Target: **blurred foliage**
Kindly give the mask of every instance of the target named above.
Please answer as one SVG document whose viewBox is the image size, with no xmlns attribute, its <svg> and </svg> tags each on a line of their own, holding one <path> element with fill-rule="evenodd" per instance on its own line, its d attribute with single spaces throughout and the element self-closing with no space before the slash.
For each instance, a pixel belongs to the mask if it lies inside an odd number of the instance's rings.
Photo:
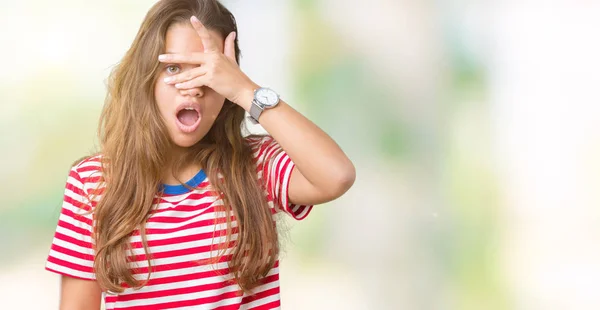
<svg viewBox="0 0 600 310">
<path fill-rule="evenodd" d="M 296 54 L 294 68 L 296 97 L 303 103 L 310 118 L 336 139 L 339 144 L 349 147 L 348 152 L 369 156 L 383 156 L 392 162 L 402 160 L 412 148 L 411 142 L 414 138 L 410 130 L 390 109 L 393 105 L 383 104 L 389 102 L 397 102 L 402 99 L 396 96 L 391 89 L 381 86 L 376 75 L 361 56 L 353 54 L 346 49 L 333 29 L 319 13 L 315 1 L 298 1 L 294 15 L 300 28 L 295 50 Z"/>
<path fill-rule="evenodd" d="M 16 254 L 50 242 L 58 219 L 65 183 L 71 164 L 81 157 L 94 151 L 94 138 L 97 120 L 101 97 L 88 94 L 84 91 L 87 87 L 82 81 L 57 69 L 50 68 L 33 75 L 23 82 L 14 85 L 4 82 L 12 90 L 7 94 L 12 102 L 24 102 L 10 112 L 14 114 L 2 127 L 2 131 L 10 134 L 6 136 L 9 147 L 2 154 L 3 160 L 0 164 L 4 173 L 0 180 L 1 184 L 0 194 L 3 198 L 0 210 L 0 232 L 12 233 L 15 237 L 3 242 L 4 255 L 0 255 L 0 262 L 14 261 L 20 257 Z"/>
<path fill-rule="evenodd" d="M 414 248 L 394 250 L 404 252 L 431 253 L 433 262 L 423 268 L 439 271 L 445 291 L 430 292 L 422 287 L 421 306 L 432 308 L 436 298 L 448 294 L 453 304 L 451 309 L 507 309 L 507 288 L 503 285 L 498 252 L 498 240 L 503 228 L 499 223 L 499 197 L 497 181 L 492 169 L 486 72 L 484 65 L 461 40 L 461 30 L 451 21 L 442 33 L 444 53 L 448 64 L 446 81 L 433 90 L 439 93 L 432 117 L 441 121 L 435 128 L 399 117 L 398 106 L 405 108 L 402 85 L 394 89 L 380 83 L 380 76 L 368 65 L 364 55 L 357 55 L 345 47 L 340 37 L 322 14 L 316 0 L 294 0 L 293 16 L 298 36 L 293 42 L 293 90 L 308 116 L 338 141 L 355 161 L 359 178 L 365 162 L 390 166 L 384 180 L 394 180 L 394 173 L 403 172 L 411 174 L 401 179 L 416 182 L 407 186 L 426 196 L 442 196 L 438 201 L 429 197 L 420 197 L 423 205 L 436 201 L 435 209 L 442 215 L 439 226 L 421 226 L 417 219 L 404 220 L 416 222 L 409 233 Z M 86 80 L 63 68 L 50 65 L 21 80 L 1 80 L 0 85 L 0 99 L 4 113 L 0 117 L 2 152 L 0 186 L 0 233 L 12 237 L 3 239 L 0 263 L 15 263 L 34 246 L 48 246 L 56 223 L 69 167 L 78 158 L 95 152 L 97 123 L 104 96 L 100 86 L 102 81 L 86 84 Z M 295 247 L 306 265 L 314 263 L 325 250 L 329 226 L 338 214 L 320 209 L 299 225 L 288 219 L 288 224 L 294 225 L 293 237 L 284 248 Z M 141 2 L 118 3 L 122 9 L 108 12 L 122 23 L 133 15 L 139 15 Z M 427 141 L 423 141 L 423 130 L 431 131 Z M 388 208 L 409 208 L 400 204 Z M 21 104 L 8 106 L 11 101 Z"/>
<path fill-rule="evenodd" d="M 494 175 L 490 139 L 491 131 L 485 67 L 461 41 L 457 35 L 458 29 L 453 32 L 446 34 L 447 44 L 451 67 L 450 83 L 444 92 L 449 99 L 444 114 L 449 117 L 448 128 L 443 135 L 445 153 L 442 178 L 445 200 L 449 205 L 451 222 L 437 240 L 441 256 L 445 258 L 442 262 L 448 273 L 450 282 L 455 294 L 457 309 L 508 309 L 508 293 L 499 273 L 501 260 L 497 251 L 501 230 L 499 218 L 500 198 L 496 175 Z"/>
<path fill-rule="evenodd" d="M 421 241 L 430 242 L 435 250 L 437 261 L 448 285 L 455 295 L 456 309 L 506 309 L 506 292 L 497 273 L 499 263 L 496 251 L 499 229 L 497 221 L 498 199 L 495 176 L 491 172 L 491 162 L 484 159 L 490 154 L 487 125 L 487 113 L 485 70 L 479 61 L 461 42 L 454 27 L 454 32 L 446 33 L 450 75 L 441 92 L 444 96 L 439 102 L 444 121 L 436 135 L 442 143 L 439 159 L 441 166 L 440 175 L 446 211 L 450 219 L 446 226 L 438 231 L 422 231 Z M 334 31 L 320 15 L 315 1 L 297 1 L 296 16 L 300 25 L 295 68 L 297 96 L 305 105 L 311 118 L 344 145 L 355 147 L 350 151 L 383 159 L 390 164 L 411 161 L 416 164 L 424 149 L 416 146 L 418 128 L 402 122 L 384 102 L 401 102 L 396 89 L 384 88 L 362 58 L 345 49 Z M 317 236 L 326 234 L 328 222 L 318 213 L 310 216 L 318 218 L 318 223 L 303 224 L 311 228 L 302 227 L 295 240 L 299 239 L 308 258 L 315 249 L 321 249 L 323 239 Z M 472 125 L 465 131 L 459 130 L 464 123 Z M 460 142 L 465 139 L 472 139 L 468 146 Z M 425 240 L 432 234 L 430 241 Z"/>
</svg>

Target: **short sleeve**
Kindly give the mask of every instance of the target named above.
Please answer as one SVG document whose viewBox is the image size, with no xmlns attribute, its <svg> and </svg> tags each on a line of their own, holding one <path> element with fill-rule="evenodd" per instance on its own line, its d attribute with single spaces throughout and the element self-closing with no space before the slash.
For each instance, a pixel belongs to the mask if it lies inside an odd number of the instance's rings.
<svg viewBox="0 0 600 310">
<path fill-rule="evenodd" d="M 67 179 L 61 210 L 45 268 L 50 271 L 60 274 L 77 278 L 91 280 L 96 279 L 93 270 L 94 252 L 92 244 L 92 216 L 89 211 L 91 210 L 87 197 L 84 191 L 84 185 L 80 176 L 76 168 L 72 168 Z"/>
<path fill-rule="evenodd" d="M 254 157 L 257 164 L 257 171 L 259 180 L 261 180 L 265 186 L 267 191 L 268 199 L 272 201 L 277 209 L 285 212 L 297 220 L 302 220 L 309 214 L 313 207 L 312 205 L 299 205 L 290 203 L 289 200 L 288 190 L 291 177 L 295 165 L 289 156 L 273 138 L 269 136 L 253 138 L 248 140 L 254 152 Z"/>
</svg>

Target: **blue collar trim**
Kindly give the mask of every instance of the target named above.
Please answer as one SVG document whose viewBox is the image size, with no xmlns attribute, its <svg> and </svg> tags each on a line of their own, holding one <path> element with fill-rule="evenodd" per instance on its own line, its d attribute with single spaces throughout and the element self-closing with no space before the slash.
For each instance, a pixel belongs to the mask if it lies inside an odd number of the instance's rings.
<svg viewBox="0 0 600 310">
<path fill-rule="evenodd" d="M 164 194 L 173 195 L 177 195 L 186 193 L 190 191 L 187 187 L 181 184 L 177 185 L 162 184 L 160 188 Z M 199 186 L 207 177 L 204 171 L 200 170 L 192 179 L 185 183 L 188 187 L 195 188 Z"/>
</svg>

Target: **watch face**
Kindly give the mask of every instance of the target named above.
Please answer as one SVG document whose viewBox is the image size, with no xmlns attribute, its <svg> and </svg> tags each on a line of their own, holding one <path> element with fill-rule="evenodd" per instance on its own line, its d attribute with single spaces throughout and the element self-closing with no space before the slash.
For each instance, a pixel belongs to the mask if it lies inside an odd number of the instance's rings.
<svg viewBox="0 0 600 310">
<path fill-rule="evenodd" d="M 266 88 L 261 88 L 256 91 L 255 96 L 256 100 L 257 100 L 262 104 L 267 107 L 273 106 L 277 104 L 279 100 L 279 97 L 277 93 L 270 89 Z"/>
</svg>

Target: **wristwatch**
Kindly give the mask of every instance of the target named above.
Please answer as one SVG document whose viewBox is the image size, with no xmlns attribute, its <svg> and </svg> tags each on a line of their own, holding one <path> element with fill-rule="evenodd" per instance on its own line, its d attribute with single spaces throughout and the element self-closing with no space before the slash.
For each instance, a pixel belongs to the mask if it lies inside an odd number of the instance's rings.
<svg viewBox="0 0 600 310">
<path fill-rule="evenodd" d="M 268 88 L 261 87 L 254 91 L 254 96 L 251 107 L 249 112 L 250 118 L 255 124 L 258 123 L 259 118 L 262 113 L 265 109 L 269 109 L 275 107 L 279 102 L 279 95 L 274 91 Z"/>
</svg>

